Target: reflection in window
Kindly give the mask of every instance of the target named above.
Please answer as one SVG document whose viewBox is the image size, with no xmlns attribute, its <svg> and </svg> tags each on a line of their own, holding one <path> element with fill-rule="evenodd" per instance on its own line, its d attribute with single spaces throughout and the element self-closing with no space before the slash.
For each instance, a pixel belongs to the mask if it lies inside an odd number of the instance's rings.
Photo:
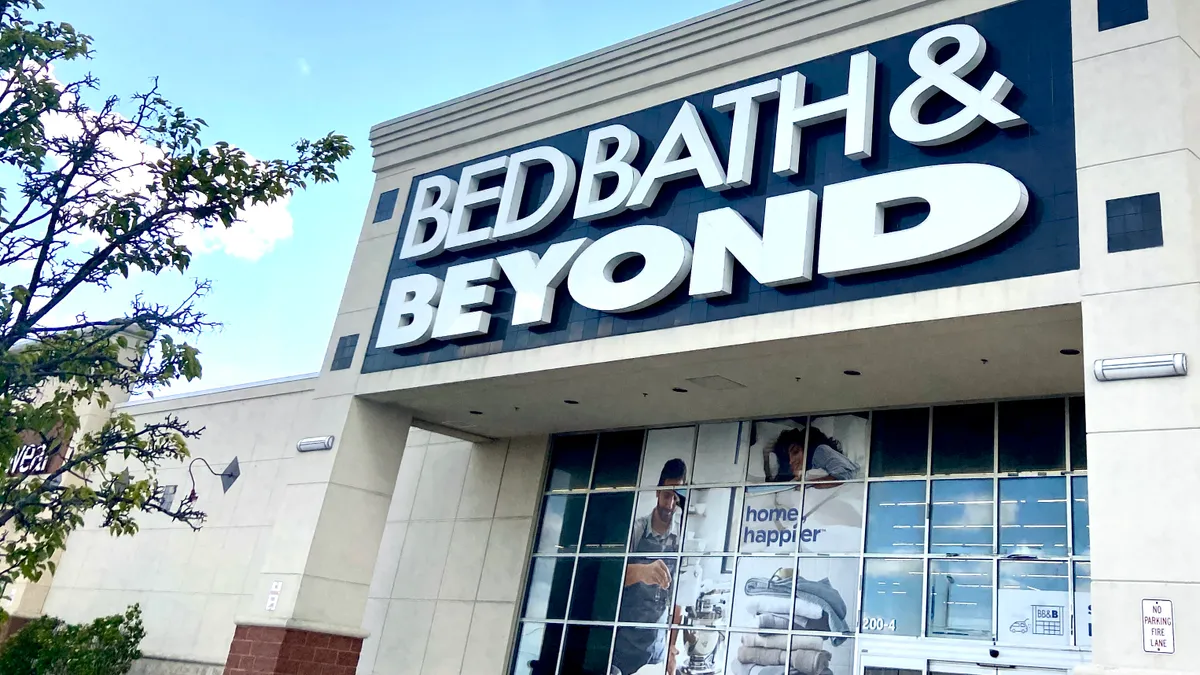
<svg viewBox="0 0 1200 675">
<path fill-rule="evenodd" d="M 624 574 L 624 559 L 618 558 L 587 557 L 578 559 L 569 615 L 571 620 L 598 621 L 610 621 L 616 618 L 617 601 Z"/>
<path fill-rule="evenodd" d="M 1090 562 L 1079 562 L 1074 564 L 1074 589 L 1075 593 L 1074 608 L 1075 644 L 1081 647 L 1090 647 L 1092 643 L 1092 606 L 1090 588 Z"/>
<path fill-rule="evenodd" d="M 942 637 L 960 637 L 990 639 L 992 635 L 992 561 L 943 560 L 930 560 L 929 584 L 928 635 Z"/>
<path fill-rule="evenodd" d="M 547 479 L 547 488 L 551 491 L 586 488 L 589 484 L 596 439 L 594 434 L 582 435 L 560 436 L 554 439 Z"/>
<path fill-rule="evenodd" d="M 990 473 L 994 471 L 994 403 L 934 407 L 933 412 L 932 463 L 932 474 Z"/>
<path fill-rule="evenodd" d="M 872 416 L 871 447 L 869 476 L 874 477 L 920 475 L 926 474 L 928 464 L 929 408 L 912 409 L 875 411 Z"/>
<path fill-rule="evenodd" d="M 1086 476 L 1077 476 L 1072 478 L 1073 554 L 1080 556 L 1090 556 L 1090 521 L 1088 501 L 1088 485 Z"/>
<path fill-rule="evenodd" d="M 1063 647 L 1069 645 L 1069 591 L 1067 563 L 1000 560 L 999 565 L 998 620 L 998 640 L 1005 643 L 1034 646 Z"/>
<path fill-rule="evenodd" d="M 1012 472 L 1061 470 L 1065 465 L 1066 457 L 1065 446 L 1066 440 L 1063 398 L 1000 402 L 998 411 L 999 471 L 1003 473 Z"/>
<path fill-rule="evenodd" d="M 919 559 L 880 559 L 870 558 L 865 561 L 863 585 L 862 614 L 859 630 L 866 633 L 889 634 L 916 636 L 920 634 L 923 578 L 923 561 Z"/>
<path fill-rule="evenodd" d="M 531 567 L 524 617 L 532 619 L 560 619 L 565 618 L 575 558 L 565 557 L 561 558 L 536 558 Z"/>
<path fill-rule="evenodd" d="M 554 675 L 557 662 L 563 629 L 562 625 L 550 624 L 527 623 L 521 625 L 520 636 L 515 651 L 512 671 L 513 675 Z"/>
<path fill-rule="evenodd" d="M 609 627 L 570 625 L 567 629 L 559 675 L 609 675 L 608 663 L 613 634 L 613 629 Z"/>
<path fill-rule="evenodd" d="M 634 498 L 634 492 L 591 494 L 581 542 L 581 551 L 594 553 L 624 551 L 628 537 Z"/>
<path fill-rule="evenodd" d="M 1024 556 L 1047 557 L 1066 555 L 1067 523 L 1066 481 L 1060 477 L 1001 479 L 1000 484 L 1000 554 L 1008 556 Z"/>
<path fill-rule="evenodd" d="M 923 553 L 925 544 L 926 492 L 926 481 L 901 481 L 872 483 L 868 491 L 866 551 L 870 553 Z"/>
<path fill-rule="evenodd" d="M 545 498 L 542 517 L 535 552 L 541 554 L 574 553 L 577 549 L 586 496 L 582 495 L 550 495 Z"/>
<path fill-rule="evenodd" d="M 641 430 L 603 433 L 599 437 L 592 488 L 634 487 L 637 483 L 638 473 L 645 433 Z"/>
<path fill-rule="evenodd" d="M 967 480 L 941 480 L 932 482 L 931 495 L 930 553 L 970 555 L 987 555 L 993 553 L 993 481 L 989 479 L 971 479 Z"/>
</svg>

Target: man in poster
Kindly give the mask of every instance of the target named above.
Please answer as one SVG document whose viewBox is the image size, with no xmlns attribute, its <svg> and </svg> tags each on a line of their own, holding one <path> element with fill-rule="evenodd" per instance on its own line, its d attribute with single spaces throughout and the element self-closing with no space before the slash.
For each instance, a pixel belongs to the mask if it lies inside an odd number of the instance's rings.
<svg viewBox="0 0 1200 675">
<path fill-rule="evenodd" d="M 678 620 L 679 609 L 671 603 L 672 584 L 676 563 L 675 558 L 631 558 L 626 569 L 620 614 L 620 621 L 665 625 L 673 619 Z M 647 554 L 679 552 L 682 527 L 683 497 L 673 488 L 686 482 L 687 469 L 684 460 L 676 458 L 667 461 L 661 470 L 655 504 L 651 512 L 634 520 L 630 543 L 630 552 Z M 611 664 L 623 675 L 631 675 L 649 664 L 666 664 L 666 675 L 675 675 L 675 648 L 668 649 L 675 641 L 675 631 L 664 628 L 645 628 L 623 627 L 617 631 Z"/>
</svg>

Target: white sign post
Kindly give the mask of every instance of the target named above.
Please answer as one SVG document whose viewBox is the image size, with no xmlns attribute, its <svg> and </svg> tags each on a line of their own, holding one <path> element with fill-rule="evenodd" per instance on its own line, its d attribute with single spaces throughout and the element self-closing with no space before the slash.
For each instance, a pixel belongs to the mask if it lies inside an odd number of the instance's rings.
<svg viewBox="0 0 1200 675">
<path fill-rule="evenodd" d="M 1143 648 L 1146 653 L 1174 654 L 1174 642 L 1173 611 L 1171 600 L 1149 599 L 1143 599 L 1142 604 Z"/>
</svg>

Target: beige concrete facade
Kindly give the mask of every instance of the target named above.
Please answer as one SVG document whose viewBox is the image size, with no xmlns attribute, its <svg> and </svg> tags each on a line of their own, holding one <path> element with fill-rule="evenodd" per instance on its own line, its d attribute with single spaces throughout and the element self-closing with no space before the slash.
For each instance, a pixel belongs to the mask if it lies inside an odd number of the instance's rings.
<svg viewBox="0 0 1200 675">
<path fill-rule="evenodd" d="M 54 580 L 24 594 L 45 594 L 43 611 L 77 622 L 141 602 L 148 627 L 144 673 L 221 673 L 236 625 L 296 628 L 364 638 L 359 675 L 500 675 L 507 672 L 541 497 L 550 433 L 816 412 L 1080 393 L 1086 395 L 1093 554 L 1094 648 L 1026 665 L 1115 674 L 1194 672 L 1200 659 L 1200 594 L 1189 533 L 1200 528 L 1200 512 L 1190 498 L 1198 461 L 1191 450 L 1200 431 L 1200 394 L 1196 377 L 1099 383 L 1089 370 L 1094 359 L 1178 352 L 1200 355 L 1200 121 L 1200 5 L 1192 0 L 1149 0 L 1150 20 L 1102 32 L 1097 29 L 1096 0 L 1071 0 L 1079 204 L 1079 270 L 751 316 L 365 374 L 360 369 L 403 218 L 373 224 L 367 212 L 323 366 L 319 375 L 173 399 L 123 404 L 119 409 L 145 421 L 172 412 L 208 430 L 191 450 L 219 467 L 238 456 L 243 476 L 226 495 L 212 476 L 198 474 L 198 491 L 211 519 L 200 533 L 148 517 L 136 538 L 112 539 L 92 522 L 72 535 Z M 703 17 L 375 127 L 371 134 L 377 180 L 369 205 L 388 189 L 407 195 L 412 177 L 674 99 L 1001 5 L 1007 0 L 761 0 L 742 2 Z M 1163 247 L 1114 254 L 1107 251 L 1105 201 L 1152 192 L 1162 195 Z M 1173 656 L 1141 651 L 1140 600 L 1172 598 L 1179 622 Z M 664 392 L 690 377 L 714 373 L 748 384 L 746 392 L 693 392 L 687 400 Z M 350 369 L 328 371 L 339 335 L 363 335 Z M 337 438 L 332 452 L 297 453 L 297 440 L 328 434 Z M 847 363 L 873 375 L 870 388 L 845 384 Z M 183 467 L 167 467 L 159 477 L 186 492 L 189 482 Z M 804 372 L 806 388 L 796 389 L 791 371 Z M 1079 359 L 1057 354 L 1066 347 L 1083 348 Z M 567 397 L 592 403 L 565 410 Z"/>
</svg>

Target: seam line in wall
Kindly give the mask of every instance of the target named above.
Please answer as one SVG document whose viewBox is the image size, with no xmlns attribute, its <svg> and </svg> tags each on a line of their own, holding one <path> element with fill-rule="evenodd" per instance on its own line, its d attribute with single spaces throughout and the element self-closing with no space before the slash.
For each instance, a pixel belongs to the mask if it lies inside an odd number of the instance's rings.
<svg viewBox="0 0 1200 675">
<path fill-rule="evenodd" d="M 1200 281 L 1190 281 L 1186 282 L 1182 282 L 1140 287 L 1090 293 L 1081 293 L 1081 298 L 1087 298 L 1098 297 L 1122 293 L 1181 287 L 1199 285 Z"/>
<path fill-rule="evenodd" d="M 1190 44 L 1180 35 L 1174 35 L 1148 42 L 1129 46 L 1123 48 L 1086 57 L 1072 61 L 1075 65 L 1099 58 L 1121 53 L 1135 49 L 1156 45 L 1173 40 L 1179 40 L 1195 55 L 1200 59 L 1200 54 L 1197 54 Z"/>
<path fill-rule="evenodd" d="M 1200 430 L 1200 427 L 1191 427 L 1161 428 L 1130 429 L 1124 430 L 1088 431 L 1086 435 L 1117 434 L 1123 434 L 1147 432 L 1183 432 Z"/>
<path fill-rule="evenodd" d="M 289 483 L 284 487 L 314 485 L 334 485 L 366 493 L 391 499 L 395 490 L 391 493 L 368 489 L 332 480 L 319 481 L 308 481 Z"/>
<path fill-rule="evenodd" d="M 1184 147 L 1165 151 L 1112 160 L 1079 166 L 1077 168 L 1077 172 L 1088 169 L 1106 166 L 1120 163 L 1165 156 L 1180 153 L 1185 153 L 1189 154 L 1195 158 L 1200 160 L 1200 155 L 1198 155 L 1190 148 Z"/>
</svg>

